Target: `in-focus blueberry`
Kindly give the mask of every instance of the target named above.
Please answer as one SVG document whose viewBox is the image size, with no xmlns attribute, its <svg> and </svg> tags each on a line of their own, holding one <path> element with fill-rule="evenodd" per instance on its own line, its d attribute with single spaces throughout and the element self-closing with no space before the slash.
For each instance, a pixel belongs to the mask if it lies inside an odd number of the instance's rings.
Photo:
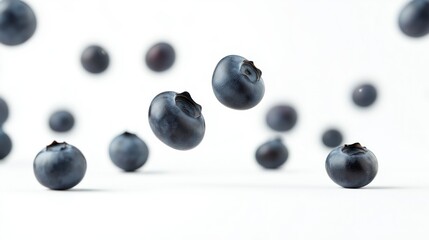
<svg viewBox="0 0 429 240">
<path fill-rule="evenodd" d="M 269 141 L 265 143 L 258 147 L 258 148 L 255 155 L 257 161 L 259 165 L 267 169 L 276 169 L 282 166 L 287 160 L 289 155 L 288 151 L 286 147 L 283 143 L 281 139 L 282 138 L 277 138 L 277 139 Z"/>
<path fill-rule="evenodd" d="M 175 61 L 176 56 L 174 48 L 168 43 L 162 42 L 161 42 L 154 45 L 148 50 L 146 54 L 145 59 L 147 65 L 152 71 L 159 72 L 165 71 L 172 67 Z"/>
<path fill-rule="evenodd" d="M 243 57 L 235 55 L 230 55 L 221 59 L 215 69 L 212 78 L 212 88 L 217 99 L 224 105 L 234 109 L 243 110 L 252 108 L 258 104 L 262 99 L 265 92 L 265 88 L 263 80 L 261 77 L 262 73 L 254 64 L 253 62 L 248 60 Z"/>
<path fill-rule="evenodd" d="M 36 17 L 32 9 L 24 2 L 17 0 L 2 0 L 0 3 L 0 41 L 1 43 L 9 46 L 13 46 L 21 44 L 25 42 L 32 37 L 36 29 L 37 24 Z"/>
<path fill-rule="evenodd" d="M 266 115 L 266 119 L 265 119 L 267 124 L 271 129 L 275 131 L 282 132 L 288 131 L 290 130 L 296 125 L 298 117 L 296 110 L 292 106 L 283 104 L 281 105 L 276 105 L 270 108 Z"/>
<path fill-rule="evenodd" d="M 8 106 L 6 102 L 3 98 L 0 97 L 0 126 L 1 126 L 5 123 L 8 118 L 9 114 L 9 110 Z"/>
<path fill-rule="evenodd" d="M 69 189 L 77 185 L 83 178 L 86 172 L 87 167 L 87 163 L 85 158 L 79 149 L 64 142 L 62 143 L 54 142 L 39 152 L 34 160 L 33 167 L 35 176 L 39 183 L 48 188 L 55 190 L 64 190 Z"/>
<path fill-rule="evenodd" d="M 368 84 L 362 84 L 356 87 L 353 92 L 352 95 L 352 99 L 355 104 L 360 107 L 368 107 L 370 106 L 376 101 L 377 97 L 377 89 L 371 84 L 366 83 Z"/>
<path fill-rule="evenodd" d="M 168 91 L 158 94 L 152 101 L 149 110 L 149 121 L 151 129 L 158 138 L 167 145 L 178 150 L 188 150 L 197 146 L 203 139 L 205 131 L 205 122 L 201 110 L 201 106 L 196 103 L 188 92 L 178 93 L 172 91 Z"/>
<path fill-rule="evenodd" d="M 370 183 L 376 176 L 378 169 L 378 162 L 374 154 L 369 150 L 358 143 L 353 143 L 355 144 L 340 146 L 334 149 L 330 152 L 326 160 L 325 165 L 326 170 L 330 178 L 337 184 L 345 188 L 360 188 Z"/>
<path fill-rule="evenodd" d="M 0 130 L 0 160 L 4 159 L 8 156 L 12 149 L 12 142 L 9 136 L 1 129 Z"/>
<path fill-rule="evenodd" d="M 341 133 L 338 129 L 329 129 L 325 131 L 322 136 L 322 143 L 327 147 L 332 148 L 337 147 L 342 144 L 343 140 L 343 137 Z"/>
<path fill-rule="evenodd" d="M 84 49 L 81 56 L 81 63 L 84 69 L 89 72 L 94 74 L 98 74 L 103 72 L 108 68 L 110 60 L 109 56 L 106 50 L 100 46 L 96 45 L 91 45 Z"/>
<path fill-rule="evenodd" d="M 128 132 L 124 132 L 124 133 L 120 135 L 115 137 L 112 141 L 109 146 L 109 155 L 113 163 L 118 167 L 122 169 L 127 172 L 134 171 L 143 166 L 146 162 L 149 154 L 149 150 L 145 142 L 136 135 Z"/>
<path fill-rule="evenodd" d="M 53 131 L 58 132 L 66 132 L 70 131 L 73 127 L 75 123 L 75 119 L 74 117 L 69 111 L 65 110 L 58 110 L 54 112 L 50 115 L 49 122 L 49 126 Z"/>
<path fill-rule="evenodd" d="M 412 0 L 407 3 L 402 9 L 399 15 L 398 22 L 400 30 L 406 35 L 410 37 L 414 37 L 416 38 L 424 36 L 428 33 L 429 29 L 429 0 Z"/>
</svg>

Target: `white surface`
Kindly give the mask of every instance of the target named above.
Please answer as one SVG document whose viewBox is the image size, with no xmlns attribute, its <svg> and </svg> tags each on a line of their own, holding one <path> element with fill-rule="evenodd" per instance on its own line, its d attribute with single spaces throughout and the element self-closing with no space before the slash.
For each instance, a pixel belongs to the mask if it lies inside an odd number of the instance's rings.
<svg viewBox="0 0 429 240">
<path fill-rule="evenodd" d="M 429 122 L 427 66 L 429 61 L 428 38 L 410 39 L 400 33 L 396 24 L 398 12 L 406 1 L 369 0 L 283 1 L 95 1 L 28 1 L 35 11 L 39 21 L 37 32 L 31 40 L 22 46 L 11 48 L 0 46 L 0 94 L 10 103 L 10 118 L 3 128 L 11 135 L 14 145 L 13 153 L 0 165 L 0 239 L 87 239 L 331 239 L 428 239 L 427 222 L 429 214 L 426 148 L 429 142 Z M 152 134 L 147 119 L 149 103 L 155 95 L 164 90 L 189 91 L 196 102 L 202 105 L 207 127 L 205 138 L 198 148 L 185 152 L 173 150 L 164 145 Z M 338 188 L 327 176 L 324 169 L 324 160 L 329 151 L 320 144 L 320 134 L 329 126 L 338 126 L 343 132 L 347 143 L 359 141 L 373 151 L 379 160 L 379 174 L 367 189 L 349 190 Z M 259 106 L 247 111 L 230 110 L 218 103 L 211 89 L 211 76 L 216 63 L 227 54 L 239 54 L 253 61 L 262 71 L 267 93 Z M 88 170 L 85 179 L 73 191 L 57 192 L 46 190 L 38 184 L 32 172 L 32 162 L 37 153 L 54 139 L 67 141 L 82 150 L 88 161 Z M 294 104 L 300 116 L 296 128 L 282 135 L 290 151 L 290 160 L 279 172 L 263 172 L 256 164 L 253 156 L 257 145 L 277 135 L 265 126 L 264 115 L 269 107 L 278 102 Z M 122 174 L 108 160 L 107 147 L 111 139 L 124 130 L 135 132 L 147 142 L 151 151 L 148 163 L 136 174 Z M 170 71 L 160 74 L 150 72 L 143 63 L 144 52 L 157 41 L 169 41 L 177 50 L 177 61 Z M 105 74 L 96 76 L 83 72 L 78 59 L 83 48 L 92 43 L 103 45 L 111 56 L 111 65 Z M 52 133 L 47 126 L 48 114 L 58 107 L 67 107 L 76 114 L 77 127 L 68 135 Z M 354 107 L 349 98 L 353 87 L 366 80 L 373 82 L 379 89 L 379 99 L 372 108 L 364 110 Z"/>
</svg>

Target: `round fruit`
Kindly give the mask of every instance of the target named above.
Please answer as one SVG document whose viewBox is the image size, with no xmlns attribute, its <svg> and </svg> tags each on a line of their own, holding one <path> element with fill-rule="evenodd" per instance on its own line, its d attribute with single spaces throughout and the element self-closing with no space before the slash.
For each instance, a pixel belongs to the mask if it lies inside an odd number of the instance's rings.
<svg viewBox="0 0 429 240">
<path fill-rule="evenodd" d="M 352 94 L 352 99 L 355 104 L 360 107 L 368 107 L 370 106 L 376 101 L 377 97 L 377 89 L 371 84 L 363 84 L 358 86 L 354 89 L 354 90 Z"/>
<path fill-rule="evenodd" d="M 176 54 L 173 48 L 170 44 L 164 42 L 160 42 L 152 46 L 147 52 L 145 58 L 146 63 L 148 67 L 152 70 L 156 72 L 160 72 L 165 71 L 172 67 L 175 61 Z"/>
<path fill-rule="evenodd" d="M 269 127 L 274 131 L 283 132 L 291 130 L 296 124 L 298 116 L 296 111 L 292 106 L 286 105 L 276 105 L 270 109 L 266 115 L 266 122 Z"/>
<path fill-rule="evenodd" d="M 399 15 L 398 22 L 400 30 L 406 35 L 410 37 L 414 37 L 416 38 L 424 36 L 428 33 L 429 29 L 429 1 L 425 0 L 412 0 L 408 4 L 404 6 Z"/>
<path fill-rule="evenodd" d="M 10 138 L 4 131 L 0 129 L 0 161 L 8 156 L 12 149 L 12 142 Z"/>
<path fill-rule="evenodd" d="M 85 48 L 81 56 L 81 63 L 84 69 L 89 72 L 94 74 L 98 74 L 103 72 L 108 68 L 110 60 L 109 56 L 106 50 L 103 48 L 99 46 L 96 45 L 92 45 Z"/>
<path fill-rule="evenodd" d="M 70 131 L 73 127 L 75 123 L 75 120 L 73 116 L 69 111 L 63 110 L 60 110 L 53 112 L 49 119 L 49 126 L 53 131 L 60 132 L 66 132 Z"/>
<path fill-rule="evenodd" d="M 258 148 L 255 155 L 257 161 L 259 165 L 267 169 L 276 169 L 280 167 L 287 161 L 288 157 L 288 151 L 287 149 L 280 138 L 277 138 L 277 139 L 269 141 L 263 144 L 259 147 Z"/>
<path fill-rule="evenodd" d="M 127 172 L 134 171 L 143 166 L 146 162 L 149 154 L 149 150 L 145 142 L 136 135 L 128 132 L 124 132 L 124 133 L 120 135 L 115 137 L 112 141 L 109 146 L 109 155 L 113 163 L 118 167 L 122 169 Z"/>
<path fill-rule="evenodd" d="M 332 148 L 336 147 L 342 144 L 343 138 L 343 137 L 340 131 L 336 129 L 329 129 L 325 131 L 322 136 L 322 140 L 323 144 L 327 147 Z"/>
</svg>

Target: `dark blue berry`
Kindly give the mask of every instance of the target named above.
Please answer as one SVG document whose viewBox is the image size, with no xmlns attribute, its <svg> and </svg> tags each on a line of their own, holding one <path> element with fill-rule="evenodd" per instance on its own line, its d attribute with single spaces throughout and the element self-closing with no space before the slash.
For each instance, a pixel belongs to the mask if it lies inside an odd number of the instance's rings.
<svg viewBox="0 0 429 240">
<path fill-rule="evenodd" d="M 330 178 L 337 184 L 345 188 L 358 188 L 368 185 L 375 177 L 378 170 L 378 162 L 374 154 L 369 150 L 358 143 L 355 143 L 350 145 L 339 146 L 331 151 L 328 156 L 325 164 L 326 170 Z"/>
<path fill-rule="evenodd" d="M 1 126 L 5 123 L 8 118 L 9 114 L 9 110 L 8 106 L 6 102 L 3 98 L 0 97 L 0 126 Z"/>
<path fill-rule="evenodd" d="M 70 131 L 73 127 L 75 123 L 75 121 L 74 117 L 69 111 L 65 110 L 60 110 L 53 112 L 49 119 L 49 125 L 52 130 L 58 132 L 65 132 Z"/>
<path fill-rule="evenodd" d="M 404 6 L 399 15 L 398 22 L 400 30 L 406 35 L 410 37 L 415 37 L 415 38 L 424 36 L 428 33 L 429 29 L 429 1 L 425 0 L 412 0 L 408 4 Z"/>
<path fill-rule="evenodd" d="M 212 88 L 217 99 L 226 106 L 235 109 L 242 110 L 249 109 L 257 105 L 263 98 L 265 90 L 263 79 L 261 78 L 262 72 L 255 66 L 253 62 L 246 59 L 240 56 L 234 55 L 229 55 L 220 60 L 215 69 L 212 78 Z"/>
<path fill-rule="evenodd" d="M 0 129 L 0 161 L 8 156 L 12 149 L 12 142 L 10 138 L 4 131 Z"/>
<path fill-rule="evenodd" d="M 37 23 L 35 15 L 32 9 L 25 3 L 21 1 L 17 0 L 4 0 L 0 2 L 0 42 L 6 45 L 13 46 L 21 44 L 25 42 L 32 37 L 36 29 Z"/>
<path fill-rule="evenodd" d="M 325 146 L 331 148 L 337 147 L 342 144 L 343 140 L 343 137 L 340 131 L 336 129 L 329 129 L 325 131 L 322 136 L 322 141 Z"/>
<path fill-rule="evenodd" d="M 357 86 L 354 90 L 352 94 L 352 99 L 355 104 L 360 107 L 368 107 L 370 106 L 376 101 L 377 97 L 377 91 L 375 87 L 371 84 L 364 84 Z"/>
<path fill-rule="evenodd" d="M 108 68 L 110 60 L 109 56 L 106 50 L 103 48 L 99 46 L 95 45 L 91 45 L 86 48 L 82 53 L 81 58 L 81 63 L 84 69 L 89 72 L 94 74 L 98 74 L 103 72 Z"/>
<path fill-rule="evenodd" d="M 152 46 L 147 52 L 145 58 L 146 63 L 148 67 L 152 70 L 156 72 L 160 72 L 165 71 L 172 67 L 175 61 L 176 56 L 174 48 L 169 44 L 164 42 L 160 42 Z"/>
<path fill-rule="evenodd" d="M 188 92 L 178 93 L 169 91 L 158 94 L 152 101 L 149 110 L 149 120 L 150 126 L 156 136 L 167 145 L 175 149 L 182 150 L 187 150 L 196 147 L 203 139 L 205 131 L 205 122 L 201 110 L 201 106 L 199 105 L 193 100 Z"/>
<path fill-rule="evenodd" d="M 296 110 L 291 106 L 287 105 L 276 105 L 269 109 L 269 110 L 266 115 L 266 119 L 265 119 L 268 126 L 273 130 L 281 132 L 289 131 L 290 130 L 296 125 L 298 117 Z"/>
<path fill-rule="evenodd" d="M 75 147 L 64 142 L 58 144 L 55 140 L 53 143 L 40 151 L 34 159 L 33 167 L 35 176 L 39 183 L 48 188 L 55 190 L 64 190 L 69 189 L 77 185 L 83 178 L 86 172 L 87 166 L 86 160 L 80 150 Z"/>
<path fill-rule="evenodd" d="M 149 150 L 145 142 L 136 135 L 128 132 L 124 132 L 124 133 L 118 136 L 113 139 L 109 146 L 109 155 L 113 163 L 118 167 L 122 169 L 127 172 L 134 171 L 143 166 L 146 162 L 149 154 Z"/>
<path fill-rule="evenodd" d="M 255 157 L 260 166 L 261 166 L 267 169 L 276 169 L 280 167 L 287 161 L 288 157 L 288 151 L 286 147 L 280 138 L 277 138 L 277 139 L 269 141 L 261 145 L 256 151 Z"/>
</svg>

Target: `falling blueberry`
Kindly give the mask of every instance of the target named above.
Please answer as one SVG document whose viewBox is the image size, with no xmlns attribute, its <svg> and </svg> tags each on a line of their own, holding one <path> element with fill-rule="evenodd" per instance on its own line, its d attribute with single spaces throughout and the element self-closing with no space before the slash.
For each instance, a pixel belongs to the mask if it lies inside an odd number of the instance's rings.
<svg viewBox="0 0 429 240">
<path fill-rule="evenodd" d="M 55 190 L 64 190 L 69 189 L 77 185 L 83 178 L 86 172 L 87 167 L 87 163 L 85 158 L 79 149 L 64 142 L 62 143 L 54 142 L 39 152 L 34 159 L 33 167 L 35 176 L 39 183 L 48 188 Z"/>
<path fill-rule="evenodd" d="M 96 45 L 91 45 L 86 48 L 82 53 L 81 58 L 81 63 L 84 69 L 91 73 L 96 74 L 102 73 L 103 72 L 108 68 L 110 60 L 109 56 L 106 50 L 100 46 Z"/>
<path fill-rule="evenodd" d="M 254 64 L 253 62 L 248 60 L 243 57 L 235 55 L 230 55 L 221 59 L 215 69 L 212 78 L 212 88 L 217 99 L 224 105 L 233 109 L 242 110 L 253 108 L 262 100 L 265 92 L 265 88 L 263 80 L 261 77 L 262 73 Z"/>
<path fill-rule="evenodd" d="M 158 138 L 167 145 L 178 150 L 188 150 L 197 146 L 203 139 L 205 131 L 205 122 L 201 110 L 201 106 L 194 101 L 188 92 L 178 93 L 169 91 L 158 94 L 152 101 L 149 110 L 149 121 L 151 129 Z"/>
<path fill-rule="evenodd" d="M 261 166 L 267 169 L 276 169 L 282 166 L 287 160 L 289 155 L 288 151 L 286 147 L 283 143 L 281 139 L 282 138 L 277 138 L 277 139 L 269 141 L 265 143 L 258 147 L 258 148 L 255 155 L 256 159 L 260 166 Z"/>
<path fill-rule="evenodd" d="M 75 119 L 73 115 L 69 111 L 65 110 L 59 110 L 52 113 L 49 119 L 49 126 L 53 131 L 58 132 L 66 132 L 70 131 L 73 127 L 75 123 Z"/>
<path fill-rule="evenodd" d="M 376 101 L 377 97 L 377 89 L 371 84 L 363 84 L 358 86 L 354 89 L 354 90 L 352 94 L 352 99 L 355 104 L 360 107 L 368 107 L 370 106 Z"/>
<path fill-rule="evenodd" d="M 337 147 L 342 144 L 343 140 L 343 137 L 341 133 L 338 129 L 329 129 L 325 131 L 322 136 L 322 141 L 325 146 L 331 148 Z"/>
<path fill-rule="evenodd" d="M 6 45 L 11 46 L 19 45 L 25 42 L 32 37 L 36 29 L 37 24 L 36 17 L 33 11 L 29 5 L 22 1 L 16 0 L 4 0 L 0 2 L 0 42 Z"/>
<path fill-rule="evenodd" d="M 12 142 L 9 136 L 1 129 L 0 130 L 0 160 L 2 160 L 8 156 L 12 149 Z"/>
<path fill-rule="evenodd" d="M 162 42 L 161 42 L 152 46 L 147 52 L 145 58 L 146 63 L 148 67 L 152 70 L 156 72 L 160 72 L 165 71 L 172 67 L 175 61 L 176 56 L 174 48 L 168 43 Z"/>
<path fill-rule="evenodd" d="M 288 131 L 290 130 L 296 125 L 298 117 L 296 110 L 292 106 L 283 104 L 279 105 L 276 105 L 269 109 L 269 110 L 266 115 L 266 119 L 265 119 L 267 124 L 271 129 L 275 131 L 282 132 Z"/>
<path fill-rule="evenodd" d="M 120 135 L 115 137 L 112 141 L 109 146 L 109 155 L 113 163 L 118 167 L 128 172 L 134 171 L 143 166 L 146 162 L 149 154 L 149 150 L 145 142 L 136 135 L 128 132 L 124 132 L 124 133 Z"/>
<path fill-rule="evenodd" d="M 360 188 L 370 183 L 376 176 L 378 169 L 378 161 L 373 153 L 365 147 L 358 143 L 353 143 L 355 144 L 340 146 L 334 149 L 330 152 L 326 160 L 325 165 L 326 170 L 330 178 L 337 184 L 345 188 Z"/>
<path fill-rule="evenodd" d="M 0 126 L 1 126 L 5 123 L 8 118 L 9 114 L 9 110 L 8 106 L 6 102 L 3 98 L 0 97 Z"/>
<path fill-rule="evenodd" d="M 425 0 L 413 0 L 406 4 L 402 9 L 399 15 L 398 22 L 400 30 L 406 35 L 410 37 L 414 37 L 416 38 L 424 36 L 428 33 L 429 29 L 429 1 Z"/>
</svg>

